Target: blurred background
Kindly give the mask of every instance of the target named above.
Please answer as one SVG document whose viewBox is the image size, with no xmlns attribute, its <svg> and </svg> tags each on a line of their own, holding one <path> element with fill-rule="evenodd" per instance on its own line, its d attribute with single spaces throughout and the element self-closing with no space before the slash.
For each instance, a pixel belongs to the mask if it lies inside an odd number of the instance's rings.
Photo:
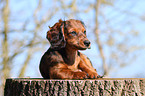
<svg viewBox="0 0 145 96">
<path fill-rule="evenodd" d="M 49 29 L 48 25 L 49 26 L 53 26 L 60 19 L 64 20 L 71 19 L 76 19 L 81 20 L 85 23 L 87 32 L 87 36 L 91 43 L 91 48 L 84 51 L 81 51 L 90 58 L 94 67 L 100 75 L 105 75 L 105 77 L 114 78 L 145 78 L 145 63 L 145 14 L 145 0 L 0 0 L 0 93 L 3 93 L 4 84 L 6 79 L 11 77 L 14 78 L 24 78 L 28 77 L 33 78 L 42 78 L 39 72 L 39 63 L 41 58 L 44 53 L 49 47 L 50 45 L 46 38 L 46 34 Z"/>
</svg>

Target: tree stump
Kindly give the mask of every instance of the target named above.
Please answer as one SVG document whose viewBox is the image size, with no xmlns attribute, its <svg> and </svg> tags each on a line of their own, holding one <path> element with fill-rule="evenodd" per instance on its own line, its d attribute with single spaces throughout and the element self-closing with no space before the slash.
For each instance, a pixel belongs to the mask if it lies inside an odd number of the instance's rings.
<svg viewBox="0 0 145 96">
<path fill-rule="evenodd" d="M 4 96 L 82 96 L 80 95 L 85 96 L 145 96 L 145 78 L 105 78 L 95 79 L 77 80 L 59 80 L 41 79 L 23 78 L 16 78 L 14 79 L 8 79 L 6 80 Z"/>
</svg>

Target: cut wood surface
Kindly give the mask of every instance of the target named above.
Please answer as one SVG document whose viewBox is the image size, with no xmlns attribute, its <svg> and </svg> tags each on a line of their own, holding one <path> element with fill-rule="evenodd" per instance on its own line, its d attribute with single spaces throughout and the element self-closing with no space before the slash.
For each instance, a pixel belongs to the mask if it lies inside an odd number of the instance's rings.
<svg viewBox="0 0 145 96">
<path fill-rule="evenodd" d="M 11 78 L 6 80 L 5 89 L 4 95 L 7 96 L 145 96 L 145 78 L 105 78 L 95 79 L 77 80 L 58 80 L 54 79 L 50 80 L 51 79 L 46 79 L 20 78 Z"/>
</svg>

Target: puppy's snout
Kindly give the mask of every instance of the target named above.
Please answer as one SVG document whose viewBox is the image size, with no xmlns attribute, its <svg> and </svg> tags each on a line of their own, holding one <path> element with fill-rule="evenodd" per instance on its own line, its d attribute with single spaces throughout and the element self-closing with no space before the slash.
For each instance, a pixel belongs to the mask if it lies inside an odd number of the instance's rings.
<svg viewBox="0 0 145 96">
<path fill-rule="evenodd" d="M 90 41 L 86 40 L 85 39 L 84 44 L 86 47 L 89 47 L 90 43 Z"/>
</svg>

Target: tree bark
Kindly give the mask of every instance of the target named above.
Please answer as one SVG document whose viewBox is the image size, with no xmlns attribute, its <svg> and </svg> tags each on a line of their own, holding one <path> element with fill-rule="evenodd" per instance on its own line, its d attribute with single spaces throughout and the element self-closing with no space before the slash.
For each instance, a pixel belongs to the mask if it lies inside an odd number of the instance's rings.
<svg viewBox="0 0 145 96">
<path fill-rule="evenodd" d="M 4 96 L 82 96 L 80 95 L 85 96 L 145 96 L 145 78 L 107 78 L 95 79 L 77 80 L 61 80 L 37 79 L 32 79 L 28 78 L 22 79 L 23 78 L 19 78 L 15 79 L 7 79 L 6 82 Z"/>
</svg>

